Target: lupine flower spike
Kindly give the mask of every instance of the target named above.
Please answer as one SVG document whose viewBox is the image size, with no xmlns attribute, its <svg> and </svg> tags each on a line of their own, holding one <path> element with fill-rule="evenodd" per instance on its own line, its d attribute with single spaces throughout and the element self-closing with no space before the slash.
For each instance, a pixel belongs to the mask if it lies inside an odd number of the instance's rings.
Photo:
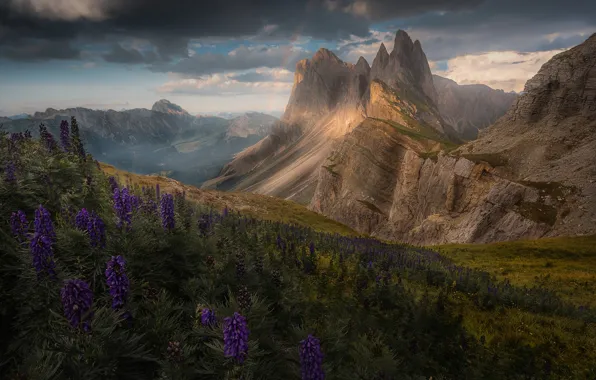
<svg viewBox="0 0 596 380">
<path fill-rule="evenodd" d="M 309 334 L 308 337 L 300 342 L 300 358 L 302 374 L 302 380 L 323 380 L 325 376 L 322 366 L 322 360 L 323 356 L 321 351 L 319 339 Z"/>
<path fill-rule="evenodd" d="M 61 290 L 61 297 L 64 313 L 73 328 L 77 328 L 82 327 L 84 331 L 89 332 L 91 328 L 90 324 L 92 315 L 91 312 L 91 308 L 93 301 L 93 294 L 88 284 L 82 280 L 76 279 L 66 280 L 64 287 Z"/>
<path fill-rule="evenodd" d="M 223 327 L 224 337 L 224 353 L 225 357 L 233 357 L 238 363 L 242 364 L 247 356 L 248 348 L 248 338 L 249 332 L 247 322 L 245 317 L 236 312 L 235 312 L 233 316 L 225 318 Z"/>
</svg>

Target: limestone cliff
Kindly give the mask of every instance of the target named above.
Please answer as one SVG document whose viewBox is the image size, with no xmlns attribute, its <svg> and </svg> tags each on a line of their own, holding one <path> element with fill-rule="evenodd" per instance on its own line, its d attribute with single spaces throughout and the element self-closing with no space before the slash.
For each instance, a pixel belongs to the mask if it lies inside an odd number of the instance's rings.
<svg viewBox="0 0 596 380">
<path fill-rule="evenodd" d="M 402 127 L 416 133 L 428 134 L 432 139 L 453 142 L 458 142 L 455 131 L 444 122 L 435 103 L 437 96 L 432 83 L 432 76 L 425 56 L 418 41 L 413 42 L 405 32 L 397 31 L 395 49 L 389 54 L 383 44 L 371 67 L 362 56 L 355 65 L 343 62 L 329 50 L 321 49 L 309 60 L 303 60 L 297 63 L 292 92 L 285 112 L 278 127 L 267 137 L 254 146 L 240 153 L 222 171 L 219 177 L 204 184 L 206 188 L 249 191 L 288 198 L 303 203 L 309 203 L 316 187 L 318 170 L 337 142 L 367 117 L 394 121 Z"/>
<path fill-rule="evenodd" d="M 596 104 L 596 34 L 584 43 L 552 58 L 526 86 L 525 92 L 502 118 L 481 134 L 479 139 L 447 153 L 448 149 L 437 150 L 436 144 L 443 144 L 427 132 L 414 132 L 398 123 L 368 118 L 345 136 L 320 169 L 317 187 L 311 203 L 312 209 L 361 231 L 380 237 L 419 244 L 431 244 L 451 242 L 484 242 L 548 236 L 596 233 Z"/>
<path fill-rule="evenodd" d="M 455 82 L 449 79 L 433 74 L 433 82 L 438 94 L 437 104 L 441 115 L 447 123 L 453 127 L 461 137 L 467 140 L 477 139 L 479 131 L 489 126 L 506 113 L 517 98 L 516 93 L 507 93 L 502 90 L 496 90 L 482 84 L 466 85 L 459 85 Z"/>
</svg>

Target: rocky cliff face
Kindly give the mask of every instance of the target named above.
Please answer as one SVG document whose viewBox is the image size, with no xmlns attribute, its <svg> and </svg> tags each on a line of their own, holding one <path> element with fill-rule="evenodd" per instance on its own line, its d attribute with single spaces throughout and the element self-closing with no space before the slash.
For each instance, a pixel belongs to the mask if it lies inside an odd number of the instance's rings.
<svg viewBox="0 0 596 380">
<path fill-rule="evenodd" d="M 479 84 L 471 85 L 459 85 L 455 82 L 449 79 L 438 76 L 433 74 L 433 82 L 438 94 L 437 103 L 439 111 L 445 122 L 452 126 L 463 139 L 468 140 L 472 140 L 478 138 L 478 132 L 492 124 L 507 112 L 518 96 L 514 93 L 507 93 L 502 90 L 496 90 L 484 85 Z"/>
<path fill-rule="evenodd" d="M 327 49 L 320 49 L 311 59 L 297 62 L 293 90 L 280 124 L 272 134 L 256 145 L 237 155 L 235 159 L 226 166 L 215 180 L 207 182 L 204 186 L 210 188 L 250 191 L 287 198 L 303 203 L 309 203 L 317 183 L 317 171 L 337 142 L 349 133 L 367 117 L 393 120 L 412 132 L 426 134 L 437 140 L 456 140 L 454 130 L 443 121 L 434 102 L 437 96 L 433 86 L 429 67 L 419 42 L 412 42 L 405 32 L 399 31 L 396 36 L 396 47 L 389 55 L 383 44 L 371 67 L 362 56 L 355 65 L 344 62 Z"/>
<path fill-rule="evenodd" d="M 391 123 L 367 119 L 348 134 L 333 152 L 320 170 L 317 187 L 310 208 L 359 230 L 376 236 L 418 244 L 434 244 L 450 242 L 483 242 L 552 236 L 596 233 L 596 111 L 596 34 L 584 43 L 552 58 L 526 86 L 524 95 L 520 96 L 505 116 L 480 134 L 480 138 L 448 153 L 434 150 L 433 139 L 427 134 L 415 134 Z"/>
</svg>

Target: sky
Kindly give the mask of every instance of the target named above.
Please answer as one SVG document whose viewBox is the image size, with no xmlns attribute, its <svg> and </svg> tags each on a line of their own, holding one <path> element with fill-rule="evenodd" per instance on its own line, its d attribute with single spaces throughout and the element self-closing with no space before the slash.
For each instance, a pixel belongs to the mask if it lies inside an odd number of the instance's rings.
<svg viewBox="0 0 596 380">
<path fill-rule="evenodd" d="M 196 114 L 252 111 L 283 112 L 291 91 L 296 61 L 311 57 L 320 46 L 330 49 L 347 62 L 355 63 L 361 55 L 371 64 L 382 42 L 391 51 L 396 30 L 403 29 L 415 40 L 420 40 L 433 72 L 464 84 L 482 83 L 506 91 L 522 91 L 525 81 L 530 78 L 554 55 L 580 43 L 596 32 L 596 1 L 582 0 L 448 0 L 221 0 L 207 2 L 199 0 L 0 0 L 0 117 L 45 110 L 49 108 L 84 107 L 98 109 L 150 108 L 155 101 L 165 98 Z"/>
</svg>

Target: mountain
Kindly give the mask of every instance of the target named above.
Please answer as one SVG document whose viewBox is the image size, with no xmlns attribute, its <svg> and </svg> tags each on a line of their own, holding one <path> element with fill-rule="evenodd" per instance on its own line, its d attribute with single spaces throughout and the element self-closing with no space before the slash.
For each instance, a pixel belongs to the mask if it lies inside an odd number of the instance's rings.
<svg viewBox="0 0 596 380">
<path fill-rule="evenodd" d="M 435 102 L 437 95 L 432 84 L 432 76 L 419 42 L 412 42 L 404 31 L 398 31 L 394 50 L 389 54 L 383 44 L 371 67 L 362 56 L 355 65 L 341 61 L 334 53 L 326 49 L 319 49 L 310 60 L 303 60 L 297 63 L 292 93 L 282 119 L 273 129 L 271 134 L 257 144 L 238 154 L 235 159 L 224 167 L 219 177 L 204 184 L 205 188 L 249 191 L 291 199 L 304 204 L 310 203 L 318 182 L 318 170 L 340 140 L 368 118 L 367 122 L 382 123 L 387 120 L 412 134 L 419 135 L 429 140 L 429 149 L 434 150 L 460 142 L 455 130 L 443 120 Z"/>
<path fill-rule="evenodd" d="M 30 115 L 25 113 L 20 114 L 7 117 L 13 120 L 25 119 L 30 117 Z"/>
<path fill-rule="evenodd" d="M 28 119 L 3 121 L 4 128 L 9 131 L 18 132 L 28 129 L 37 135 L 39 123 L 45 123 L 51 132 L 58 138 L 60 122 L 65 119 L 69 121 L 71 116 L 76 117 L 88 150 L 95 156 L 120 168 L 144 174 L 160 172 L 188 183 L 199 185 L 204 181 L 217 175 L 225 163 L 231 160 L 235 154 L 252 145 L 268 134 L 272 125 L 277 119 L 264 114 L 250 113 L 231 120 L 215 117 L 194 117 L 177 105 L 163 99 L 156 102 L 151 109 L 134 109 L 122 111 L 75 108 L 60 110 L 49 108 L 43 112 L 36 112 Z"/>
<path fill-rule="evenodd" d="M 455 149 L 430 150 L 429 145 L 432 141 L 388 122 L 367 119 L 344 137 L 319 171 L 317 187 L 309 207 L 314 210 L 350 226 L 358 231 L 385 238 L 417 244 L 436 244 L 450 242 L 488 242 L 550 236 L 596 234 L 596 101 L 596 33 L 579 46 L 555 56 L 527 83 L 524 90 L 506 114 L 481 133 L 478 139 Z"/>
<path fill-rule="evenodd" d="M 165 99 L 161 99 L 155 103 L 152 108 L 152 111 L 181 116 L 191 116 L 188 112 L 179 106 Z"/>
<path fill-rule="evenodd" d="M 437 104 L 441 115 L 447 123 L 453 126 L 460 136 L 468 141 L 477 138 L 478 132 L 492 124 L 507 112 L 518 96 L 514 93 L 506 93 L 502 90 L 496 90 L 482 84 L 464 85 L 459 85 L 454 81 L 437 75 L 433 75 L 433 80 L 434 86 L 437 92 Z"/>
</svg>

